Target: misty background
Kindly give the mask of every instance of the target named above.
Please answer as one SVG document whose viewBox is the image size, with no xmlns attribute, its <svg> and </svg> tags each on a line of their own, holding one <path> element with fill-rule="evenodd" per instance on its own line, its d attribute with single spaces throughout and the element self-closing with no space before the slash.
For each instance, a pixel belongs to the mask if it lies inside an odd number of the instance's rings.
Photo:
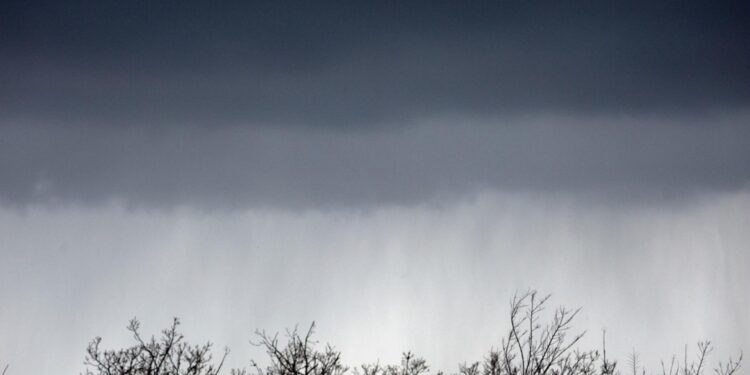
<svg viewBox="0 0 750 375">
<path fill-rule="evenodd" d="M 256 328 L 273 331 L 317 321 L 320 341 L 334 343 L 350 366 L 366 361 L 397 362 L 402 351 L 414 350 L 437 370 L 455 371 L 459 362 L 479 360 L 505 333 L 509 300 L 515 292 L 533 288 L 553 295 L 552 303 L 584 308 L 575 327 L 588 331 L 584 345 L 598 347 L 604 327 L 610 352 L 621 359 L 635 347 L 650 368 L 704 337 L 716 342 L 714 360 L 750 347 L 750 279 L 750 126 L 750 34 L 746 3 L 556 2 L 228 2 L 218 7 L 199 2 L 1 2 L 0 7 L 0 363 L 10 363 L 10 374 L 81 372 L 85 345 L 97 335 L 107 348 L 128 345 L 127 320 L 137 315 L 146 333 L 156 333 L 178 315 L 189 340 L 230 346 L 229 366 L 243 366 L 264 354 L 248 342 Z"/>
</svg>

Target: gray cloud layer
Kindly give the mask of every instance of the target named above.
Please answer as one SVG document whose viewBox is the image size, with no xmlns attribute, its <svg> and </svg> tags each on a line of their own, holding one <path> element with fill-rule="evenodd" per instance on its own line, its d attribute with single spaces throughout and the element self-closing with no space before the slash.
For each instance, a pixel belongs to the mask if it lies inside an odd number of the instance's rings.
<svg viewBox="0 0 750 375">
<path fill-rule="evenodd" d="M 516 191 L 602 193 L 610 200 L 642 196 L 661 199 L 702 191 L 734 191 L 746 187 L 750 178 L 750 130 L 745 112 L 685 118 L 641 117 L 566 117 L 557 115 L 483 120 L 462 118 L 424 121 L 404 128 L 341 132 L 329 129 L 224 127 L 217 129 L 194 127 L 156 129 L 95 127 L 9 126 L 0 128 L 0 197 L 7 205 L 38 202 L 87 203 L 119 200 L 129 204 L 168 207 L 179 205 L 206 207 L 368 205 L 372 204 L 413 203 L 484 188 Z"/>
<path fill-rule="evenodd" d="M 747 3 L 737 2 L 707 3 L 699 2 L 590 2 L 573 4 L 534 2 L 416 2 L 340 3 L 240 2 L 217 9 L 201 3 L 101 2 L 30 3 L 9 1 L 0 10 L 0 122 L 26 119 L 112 125 L 116 124 L 162 126 L 167 123 L 208 126 L 228 124 L 287 124 L 346 127 L 396 122 L 441 114 L 476 114 L 491 115 L 540 111 L 585 112 L 676 112 L 746 106 L 750 97 L 750 57 Z"/>
<path fill-rule="evenodd" d="M 746 113 L 750 97 L 750 52 L 747 3 L 590 2 L 575 4 L 533 2 L 415 2 L 341 3 L 239 2 L 216 9 L 199 2 L 7 2 L 0 4 L 0 199 L 3 203 L 120 201 L 157 206 L 335 205 L 414 202 L 440 194 L 463 192 L 478 188 L 619 192 L 660 196 L 692 190 L 741 188 L 747 184 L 750 152 Z"/>
</svg>

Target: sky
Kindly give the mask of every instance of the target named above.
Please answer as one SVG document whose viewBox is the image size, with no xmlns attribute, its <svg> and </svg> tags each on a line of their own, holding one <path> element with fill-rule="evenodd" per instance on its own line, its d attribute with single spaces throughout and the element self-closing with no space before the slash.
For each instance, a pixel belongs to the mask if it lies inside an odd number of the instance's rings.
<svg viewBox="0 0 750 375">
<path fill-rule="evenodd" d="M 458 362 L 480 360 L 505 334 L 509 301 L 515 292 L 533 289 L 552 294 L 552 304 L 583 308 L 576 327 L 587 331 L 583 344 L 595 348 L 606 328 L 609 351 L 622 358 L 635 348 L 651 368 L 704 337 L 715 341 L 715 360 L 750 347 L 750 172 L 750 10 L 744 2 L 475 1 L 289 2 L 108 1 L 24 2 L 0 2 L 0 364 L 10 363 L 9 374 L 81 373 L 86 344 L 97 335 L 111 348 L 128 345 L 127 320 L 138 316 L 146 333 L 156 333 L 178 315 L 188 339 L 232 348 L 227 364 L 238 368 L 264 354 L 248 342 L 256 329 L 278 330 L 317 321 L 319 338 L 341 349 L 345 363 L 397 362 L 401 351 L 412 350 L 426 358 L 434 370 L 456 371 Z"/>
</svg>

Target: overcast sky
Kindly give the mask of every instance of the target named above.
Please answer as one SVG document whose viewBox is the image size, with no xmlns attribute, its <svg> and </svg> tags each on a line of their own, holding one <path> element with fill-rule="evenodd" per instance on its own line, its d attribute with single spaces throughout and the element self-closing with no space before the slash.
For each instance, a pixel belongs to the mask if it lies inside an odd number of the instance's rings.
<svg viewBox="0 0 750 375">
<path fill-rule="evenodd" d="M 346 362 L 397 361 L 400 351 L 412 349 L 442 370 L 454 371 L 458 362 L 480 359 L 507 329 L 507 304 L 515 291 L 531 288 L 554 294 L 553 303 L 584 307 L 578 327 L 589 331 L 587 344 L 597 345 L 601 328 L 608 328 L 613 353 L 623 355 L 636 347 L 652 365 L 701 338 L 714 339 L 721 355 L 750 349 L 750 177 L 750 10 L 744 2 L 418 2 L 229 2 L 219 5 L 191 1 L 51 2 L 0 2 L 0 364 L 11 363 L 11 374 L 79 373 L 87 341 L 100 334 L 106 347 L 127 344 L 126 322 L 137 315 L 152 333 L 167 325 L 171 316 L 182 316 L 187 337 L 232 346 L 230 365 L 240 366 L 261 353 L 247 342 L 255 328 L 274 330 L 318 320 L 320 336 L 341 348 Z"/>
</svg>

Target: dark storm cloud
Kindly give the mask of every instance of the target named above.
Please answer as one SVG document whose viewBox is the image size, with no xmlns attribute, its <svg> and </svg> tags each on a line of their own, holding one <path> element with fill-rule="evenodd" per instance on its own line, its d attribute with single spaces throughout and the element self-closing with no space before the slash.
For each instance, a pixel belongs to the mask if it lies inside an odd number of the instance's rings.
<svg viewBox="0 0 750 375">
<path fill-rule="evenodd" d="M 189 1 L 161 2 L 9 2 L 0 6 L 0 121 L 36 120 L 101 125 L 224 125 L 228 124 L 367 125 L 389 123 L 438 114 L 502 114 L 534 111 L 658 113 L 746 106 L 750 97 L 750 35 L 747 4 L 743 2 L 368 2 L 235 2 L 218 4 Z"/>
<path fill-rule="evenodd" d="M 651 2 L 276 2 L 228 2 L 220 5 L 190 1 L 4 2 L 0 6 L 0 202 L 14 204 L 37 202 L 98 202 L 115 199 L 134 204 L 171 206 L 324 205 L 416 202 L 438 194 L 462 193 L 481 188 L 548 191 L 657 192 L 658 196 L 696 190 L 737 189 L 747 186 L 750 143 L 747 110 L 750 93 L 750 36 L 747 3 Z"/>
<path fill-rule="evenodd" d="M 603 193 L 607 199 L 654 198 L 662 200 L 695 192 L 734 191 L 747 187 L 750 180 L 750 130 L 747 113 L 686 118 L 567 118 L 559 116 L 487 120 L 457 119 L 436 120 L 401 128 L 362 132 L 341 132 L 328 129 L 223 127 L 216 129 L 193 127 L 161 129 L 133 128 L 13 126 L 0 129 L 0 201 L 11 204 L 42 202 L 93 203 L 120 200 L 128 204 L 167 207 L 183 205 L 206 207 L 291 206 L 320 207 L 418 203 L 487 188 L 523 192 Z"/>
</svg>

